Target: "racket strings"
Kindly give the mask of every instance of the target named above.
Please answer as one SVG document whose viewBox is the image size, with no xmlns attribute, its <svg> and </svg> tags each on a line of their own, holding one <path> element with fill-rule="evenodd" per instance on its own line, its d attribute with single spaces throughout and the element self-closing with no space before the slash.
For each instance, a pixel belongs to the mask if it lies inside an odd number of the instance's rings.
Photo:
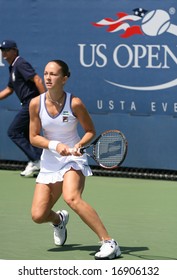
<svg viewBox="0 0 177 280">
<path fill-rule="evenodd" d="M 125 145 L 123 137 L 118 133 L 113 132 L 101 136 L 101 137 L 95 146 L 94 153 L 95 157 L 96 157 L 98 162 L 103 166 L 108 168 L 110 167 L 117 166 L 122 160 L 125 154 Z"/>
</svg>

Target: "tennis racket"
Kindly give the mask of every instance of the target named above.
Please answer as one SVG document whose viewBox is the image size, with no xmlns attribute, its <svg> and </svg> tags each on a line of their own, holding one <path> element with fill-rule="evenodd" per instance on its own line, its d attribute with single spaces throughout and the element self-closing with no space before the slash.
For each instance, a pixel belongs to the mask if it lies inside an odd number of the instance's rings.
<svg viewBox="0 0 177 280">
<path fill-rule="evenodd" d="M 127 152 L 128 144 L 126 138 L 122 132 L 118 130 L 107 130 L 101 134 L 90 144 L 87 146 L 80 148 L 80 153 L 82 154 L 86 153 L 89 157 L 93 158 L 100 166 L 106 169 L 112 169 L 116 168 L 122 164 L 126 156 Z M 90 152 L 87 151 L 89 148 Z"/>
</svg>

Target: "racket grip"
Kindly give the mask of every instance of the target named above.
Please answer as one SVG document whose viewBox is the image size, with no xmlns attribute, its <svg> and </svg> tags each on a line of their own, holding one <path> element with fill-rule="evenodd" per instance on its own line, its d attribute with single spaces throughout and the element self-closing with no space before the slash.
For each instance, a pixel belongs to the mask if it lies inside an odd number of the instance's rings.
<svg viewBox="0 0 177 280">
<path fill-rule="evenodd" d="M 75 148 L 69 148 L 69 152 L 72 154 L 75 152 L 77 152 L 77 149 Z"/>
<path fill-rule="evenodd" d="M 69 148 L 69 152 L 72 154 L 74 152 L 74 148 Z"/>
<path fill-rule="evenodd" d="M 69 152 L 72 154 L 75 152 L 80 152 L 78 153 L 84 154 L 85 150 L 84 148 L 78 148 L 80 149 L 73 148 L 69 148 Z"/>
<path fill-rule="evenodd" d="M 80 148 L 79 151 L 81 154 L 84 154 L 85 150 L 85 148 Z"/>
</svg>

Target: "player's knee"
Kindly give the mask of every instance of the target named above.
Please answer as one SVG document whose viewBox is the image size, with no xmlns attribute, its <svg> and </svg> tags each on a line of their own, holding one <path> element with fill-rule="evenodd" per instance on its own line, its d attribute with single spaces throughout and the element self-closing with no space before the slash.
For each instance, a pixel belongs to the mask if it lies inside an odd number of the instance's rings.
<svg viewBox="0 0 177 280">
<path fill-rule="evenodd" d="M 38 224 L 44 223 L 45 221 L 44 215 L 41 215 L 43 214 L 39 212 L 32 209 L 31 212 L 31 216 L 33 221 Z"/>
<path fill-rule="evenodd" d="M 79 204 L 80 199 L 79 199 L 75 197 L 66 197 L 64 198 L 65 202 L 69 205 L 68 206 L 74 210 L 76 210 Z"/>
</svg>

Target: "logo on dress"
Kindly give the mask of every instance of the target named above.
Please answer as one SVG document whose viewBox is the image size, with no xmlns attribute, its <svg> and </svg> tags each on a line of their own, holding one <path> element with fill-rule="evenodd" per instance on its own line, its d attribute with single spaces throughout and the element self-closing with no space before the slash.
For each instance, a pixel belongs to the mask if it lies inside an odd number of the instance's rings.
<svg viewBox="0 0 177 280">
<path fill-rule="evenodd" d="M 69 112 L 67 111 L 63 111 L 63 122 L 68 122 Z"/>
</svg>

